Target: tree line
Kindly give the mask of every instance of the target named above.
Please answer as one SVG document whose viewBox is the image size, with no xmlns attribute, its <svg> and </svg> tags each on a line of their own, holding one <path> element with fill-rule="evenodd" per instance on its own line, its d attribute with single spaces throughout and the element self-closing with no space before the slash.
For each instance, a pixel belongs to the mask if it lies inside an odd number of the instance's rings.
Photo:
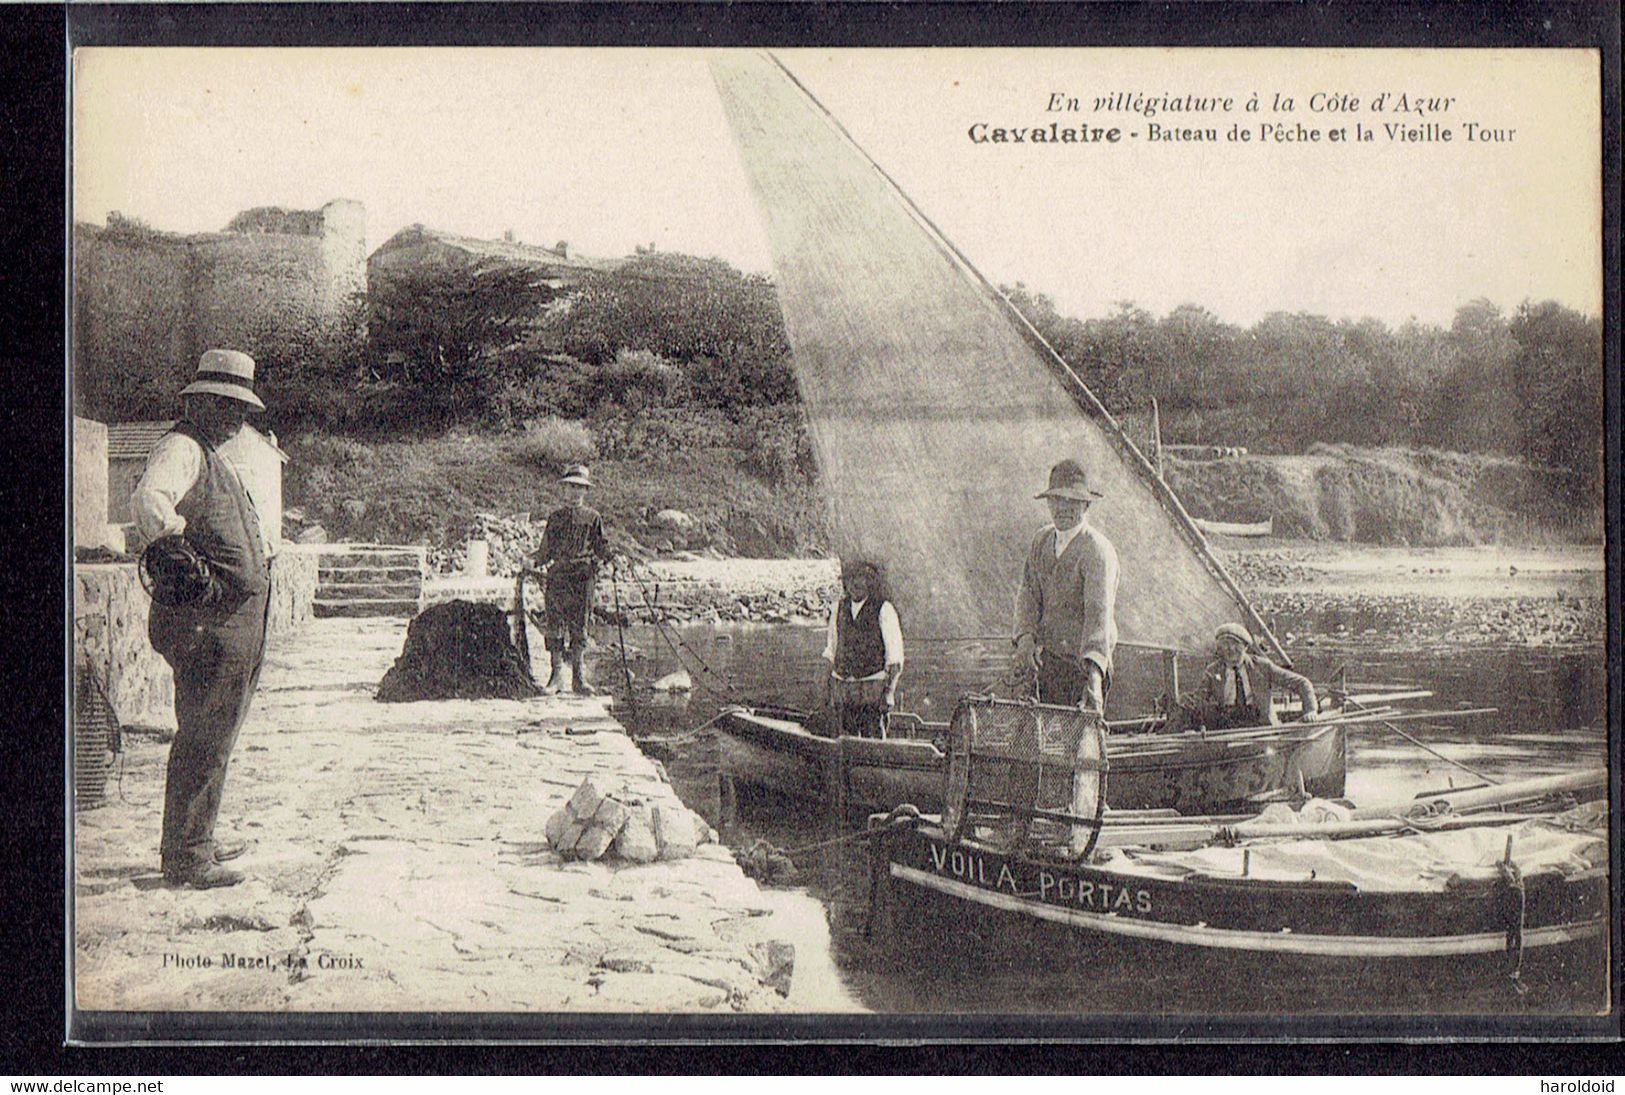
<svg viewBox="0 0 1625 1095">
<path fill-rule="evenodd" d="M 451 426 L 513 431 L 542 418 L 615 420 L 701 408 L 739 418 L 797 404 L 789 345 L 772 281 L 713 259 L 653 251 L 563 291 L 535 270 L 496 262 L 459 267 L 429 266 L 380 284 L 354 301 L 347 319 L 319 330 L 264 330 L 250 336 L 277 428 L 386 436 L 438 433 Z M 1411 321 L 1392 327 L 1376 319 L 1338 320 L 1302 313 L 1274 312 L 1248 327 L 1225 323 L 1200 306 L 1184 304 L 1159 318 L 1129 302 L 1102 318 L 1062 316 L 1051 298 L 1019 284 L 1003 291 L 1114 414 L 1141 415 L 1157 400 L 1166 441 L 1299 453 L 1315 442 L 1413 446 L 1507 454 L 1571 472 L 1577 490 L 1600 490 L 1604 419 L 1600 321 L 1555 302 L 1525 302 L 1509 314 L 1485 299 L 1462 305 L 1449 328 Z M 173 397 L 111 374 L 80 381 L 81 413 L 118 420 L 171 415 Z"/>
</svg>

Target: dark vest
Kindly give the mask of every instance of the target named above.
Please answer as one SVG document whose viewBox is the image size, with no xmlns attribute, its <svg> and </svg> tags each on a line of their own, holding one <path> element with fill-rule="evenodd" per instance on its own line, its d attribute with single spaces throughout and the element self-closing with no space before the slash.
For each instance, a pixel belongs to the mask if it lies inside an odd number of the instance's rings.
<svg viewBox="0 0 1625 1095">
<path fill-rule="evenodd" d="M 197 607 L 168 608 L 154 603 L 148 631 L 155 648 L 162 652 L 177 634 L 200 626 L 227 626 L 242 609 L 245 628 L 262 621 L 263 612 L 254 608 L 269 588 L 269 574 L 257 516 L 237 473 L 193 424 L 181 420 L 172 431 L 190 437 L 200 445 L 204 460 L 198 479 L 175 508 L 186 521 L 184 537 L 206 560 L 223 588 L 220 601 Z"/>
<path fill-rule="evenodd" d="M 856 619 L 852 619 L 850 598 L 843 597 L 836 608 L 837 643 L 834 672 L 850 679 L 863 678 L 883 671 L 886 667 L 884 643 L 879 621 L 880 609 L 883 603 L 879 597 L 869 596 L 859 611 Z"/>
</svg>

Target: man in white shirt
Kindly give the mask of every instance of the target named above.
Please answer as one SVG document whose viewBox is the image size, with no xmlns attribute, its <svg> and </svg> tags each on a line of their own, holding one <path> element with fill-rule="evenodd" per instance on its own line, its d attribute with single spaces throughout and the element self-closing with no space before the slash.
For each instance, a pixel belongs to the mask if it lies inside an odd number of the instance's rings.
<svg viewBox="0 0 1625 1095">
<path fill-rule="evenodd" d="M 836 735 L 883 737 L 887 713 L 894 707 L 904 657 L 900 621 L 893 605 L 884 597 L 878 567 L 866 561 L 844 560 L 842 570 L 844 595 L 831 612 L 824 656 L 831 670 L 824 680 L 823 699 L 825 706 L 833 706 Z"/>
<path fill-rule="evenodd" d="M 156 444 L 130 501 L 138 534 L 146 548 L 149 573 L 156 573 L 159 559 L 201 559 L 193 580 L 178 588 L 155 582 L 148 638 L 174 670 L 177 731 L 168 760 L 160 853 L 164 877 L 170 885 L 206 888 L 234 885 L 244 877 L 220 864 L 245 850 L 243 845 L 218 844 L 213 835 L 230 756 L 255 691 L 264 655 L 270 590 L 269 538 L 236 468 L 218 450 L 241 430 L 249 413 L 265 408 L 253 390 L 254 362 L 246 353 L 212 349 L 202 355 L 195 381 L 182 390 L 183 418 Z"/>
</svg>

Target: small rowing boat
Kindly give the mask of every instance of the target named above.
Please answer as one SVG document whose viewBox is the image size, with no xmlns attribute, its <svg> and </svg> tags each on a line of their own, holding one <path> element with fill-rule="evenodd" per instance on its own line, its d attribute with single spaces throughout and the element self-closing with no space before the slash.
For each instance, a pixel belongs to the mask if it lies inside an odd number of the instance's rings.
<svg viewBox="0 0 1625 1095">
<path fill-rule="evenodd" d="M 908 802 L 927 812 L 941 811 L 947 763 L 947 724 L 928 722 L 911 715 L 893 716 L 886 739 L 821 736 L 809 728 L 809 715 L 780 708 L 727 709 L 717 719 L 726 798 L 736 797 L 741 787 L 820 805 L 840 819 L 868 816 Z M 1346 730 L 1334 720 L 1237 729 L 1212 733 L 1134 733 L 1143 723 L 1133 719 L 1114 726 L 1107 742 L 1112 774 L 1109 806 L 1122 810 L 1164 809 L 1185 815 L 1256 809 L 1274 797 L 1291 796 L 1334 798 L 1343 794 L 1346 771 Z"/>
</svg>

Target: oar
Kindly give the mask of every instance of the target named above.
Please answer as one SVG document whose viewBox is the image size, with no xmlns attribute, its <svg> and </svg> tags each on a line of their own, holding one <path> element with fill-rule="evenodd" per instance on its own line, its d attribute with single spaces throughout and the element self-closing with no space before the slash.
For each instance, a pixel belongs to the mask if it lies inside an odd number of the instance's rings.
<svg viewBox="0 0 1625 1095">
<path fill-rule="evenodd" d="M 1390 720 L 1378 718 L 1377 723 L 1392 731 L 1405 740 L 1443 761 L 1465 771 L 1486 783 L 1494 785 L 1500 782 L 1491 778 L 1463 763 L 1452 759 L 1420 741 L 1397 726 Z M 1352 700 L 1348 701 L 1358 708 L 1360 705 Z"/>
</svg>

